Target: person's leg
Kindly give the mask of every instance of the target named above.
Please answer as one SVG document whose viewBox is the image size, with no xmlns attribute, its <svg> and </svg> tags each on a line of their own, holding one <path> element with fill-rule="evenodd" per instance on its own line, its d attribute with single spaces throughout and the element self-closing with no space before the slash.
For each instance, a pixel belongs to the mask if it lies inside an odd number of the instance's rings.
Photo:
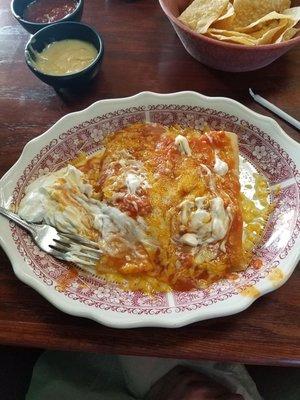
<svg viewBox="0 0 300 400">
<path fill-rule="evenodd" d="M 54 400 L 58 399 L 69 400 L 135 400 L 129 394 L 125 383 L 121 366 L 117 356 L 111 355 L 104 355 L 91 353 L 75 352 L 45 351 L 36 364 L 34 369 L 31 383 L 25 400 Z"/>
<path fill-rule="evenodd" d="M 42 352 L 42 350 L 34 349 L 5 346 L 0 346 L 0 400 L 22 400 L 24 399 L 29 386 L 33 368 L 37 359 Z"/>
<path fill-rule="evenodd" d="M 300 399 L 300 368 L 275 367 L 265 366 L 246 366 L 264 400 L 296 400 Z"/>
</svg>

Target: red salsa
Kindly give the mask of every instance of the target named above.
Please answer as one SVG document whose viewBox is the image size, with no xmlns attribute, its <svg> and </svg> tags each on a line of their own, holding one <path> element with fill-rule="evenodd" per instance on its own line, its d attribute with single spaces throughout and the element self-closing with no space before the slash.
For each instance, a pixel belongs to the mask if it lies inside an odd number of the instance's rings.
<svg viewBox="0 0 300 400">
<path fill-rule="evenodd" d="M 48 23 L 57 21 L 65 17 L 71 13 L 76 9 L 78 4 L 76 0 L 34 0 L 33 2 L 29 3 L 24 12 L 23 18 L 28 21 L 38 23 Z"/>
</svg>

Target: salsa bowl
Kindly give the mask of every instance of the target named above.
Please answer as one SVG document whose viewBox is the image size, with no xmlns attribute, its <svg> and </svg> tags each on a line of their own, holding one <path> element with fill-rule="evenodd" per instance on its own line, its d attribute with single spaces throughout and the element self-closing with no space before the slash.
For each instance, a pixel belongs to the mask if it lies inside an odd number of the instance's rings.
<svg viewBox="0 0 300 400">
<path fill-rule="evenodd" d="M 32 0 L 12 0 L 11 5 L 11 9 L 12 13 L 17 20 L 23 27 L 25 29 L 31 34 L 35 33 L 41 29 L 45 27 L 49 26 L 58 22 L 67 21 L 80 21 L 82 16 L 84 4 L 84 0 L 76 0 L 76 7 L 74 11 L 68 14 L 62 18 L 51 22 L 43 23 L 28 21 L 24 16 L 24 12 L 26 8 L 29 4 L 33 2 Z M 61 1 L 62 5 L 63 5 L 63 0 Z"/>
</svg>

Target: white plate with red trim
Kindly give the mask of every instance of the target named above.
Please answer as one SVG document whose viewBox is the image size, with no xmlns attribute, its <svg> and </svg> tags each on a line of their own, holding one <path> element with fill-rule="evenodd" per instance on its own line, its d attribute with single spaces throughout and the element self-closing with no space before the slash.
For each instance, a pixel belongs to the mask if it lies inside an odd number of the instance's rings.
<svg viewBox="0 0 300 400">
<path fill-rule="evenodd" d="M 61 291 L 60 281 L 68 274 L 69 266 L 40 251 L 35 245 L 28 234 L 14 224 L 0 216 L 0 243 L 10 259 L 15 273 L 18 278 L 36 290 L 56 307 L 67 313 L 92 319 L 110 327 L 125 328 L 149 326 L 174 328 L 203 320 L 237 313 L 249 307 L 255 299 L 281 286 L 291 275 L 300 257 L 300 160 L 299 156 L 300 146 L 287 135 L 274 120 L 256 113 L 237 102 L 227 98 L 217 97 L 207 97 L 194 92 L 160 94 L 145 92 L 126 98 L 99 101 L 84 110 L 66 115 L 43 134 L 26 145 L 18 161 L 0 180 L 0 204 L 6 207 L 18 205 L 28 184 L 41 175 L 60 168 L 82 151 L 90 153 L 98 149 L 105 135 L 130 123 L 148 121 L 171 125 L 176 123 L 201 129 L 205 122 L 214 130 L 223 129 L 236 132 L 239 138 L 240 153 L 247 163 L 266 177 L 271 188 L 280 183 L 281 189 L 276 199 L 276 205 L 270 217 L 262 239 L 254 254 L 262 260 L 262 266 L 258 269 L 251 265 L 234 280 L 222 280 L 205 289 L 188 292 L 161 294 L 152 297 L 136 292 L 125 292 L 114 284 L 105 282 L 102 278 L 82 273 Z"/>
</svg>

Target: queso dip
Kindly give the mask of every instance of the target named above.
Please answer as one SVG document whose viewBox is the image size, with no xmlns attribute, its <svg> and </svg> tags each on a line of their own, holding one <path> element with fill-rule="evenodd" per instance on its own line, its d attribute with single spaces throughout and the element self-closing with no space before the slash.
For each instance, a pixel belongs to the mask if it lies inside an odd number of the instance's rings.
<svg viewBox="0 0 300 400">
<path fill-rule="evenodd" d="M 84 69 L 94 61 L 98 53 L 96 48 L 90 43 L 81 40 L 73 39 L 67 39 L 65 40 L 57 41 L 49 44 L 41 53 L 36 53 L 36 59 L 35 64 L 38 70 L 46 74 L 59 76 L 66 75 L 78 72 Z"/>
</svg>

